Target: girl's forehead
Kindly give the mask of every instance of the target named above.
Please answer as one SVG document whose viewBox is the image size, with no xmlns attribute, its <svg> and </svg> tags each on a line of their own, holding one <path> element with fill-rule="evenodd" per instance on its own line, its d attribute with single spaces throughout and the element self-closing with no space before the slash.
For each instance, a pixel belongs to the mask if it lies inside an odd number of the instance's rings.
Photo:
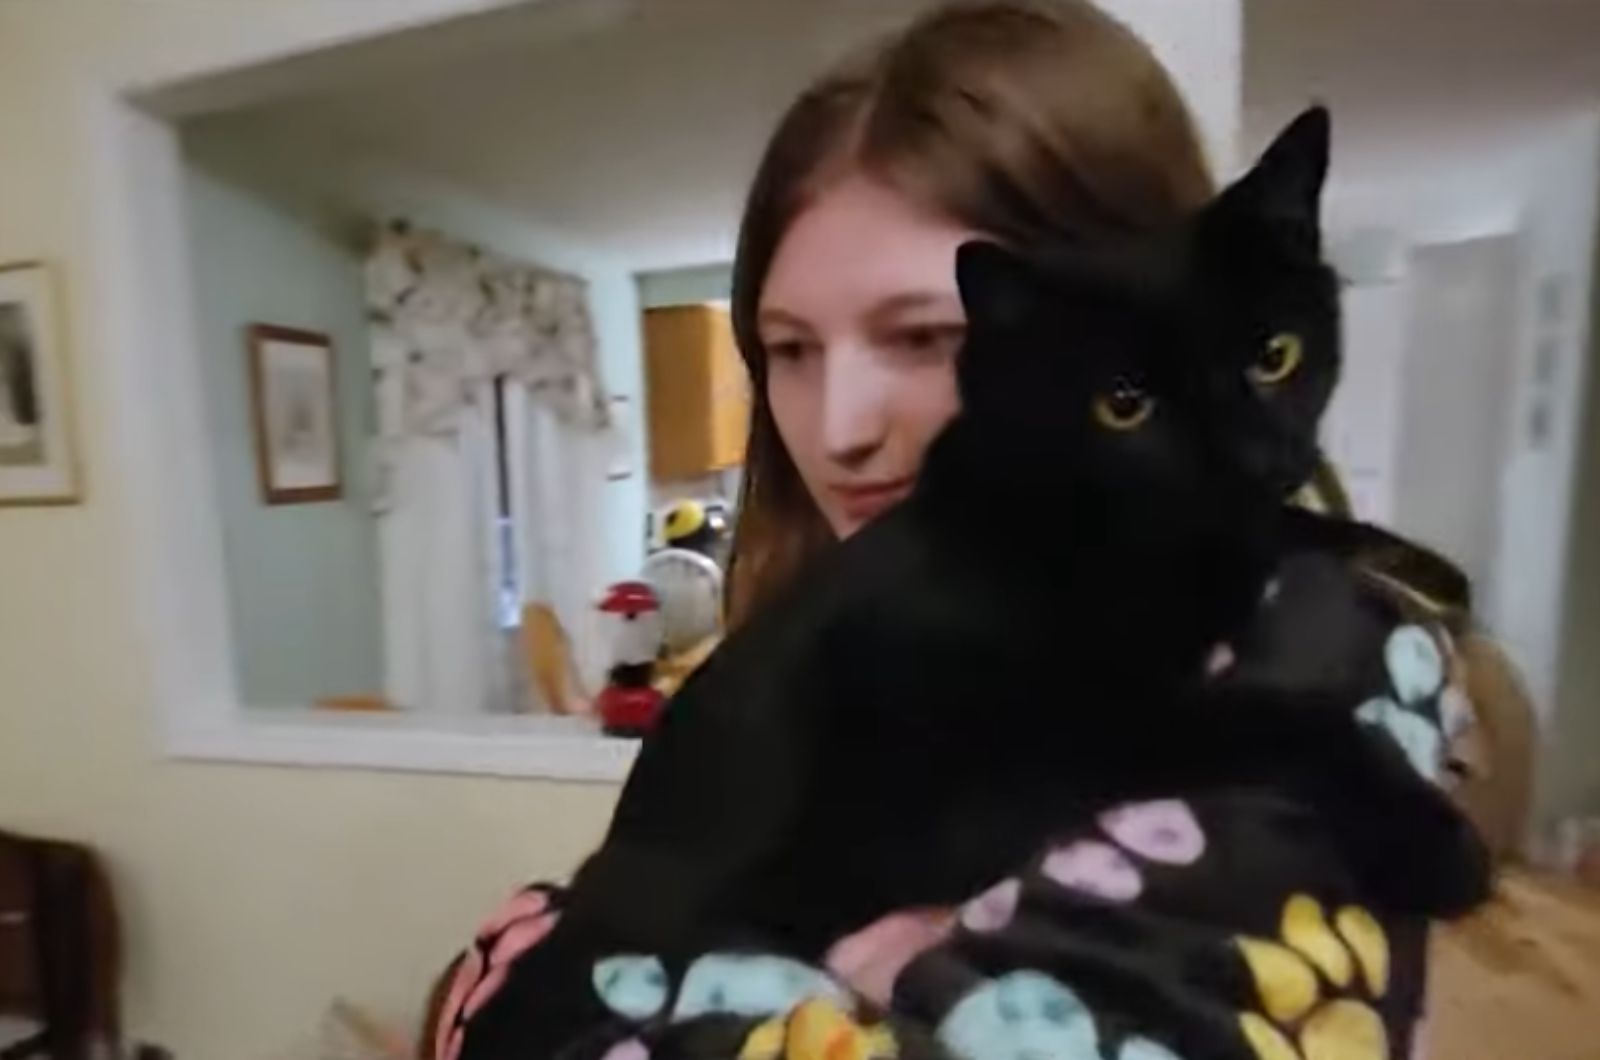
<svg viewBox="0 0 1600 1060">
<path fill-rule="evenodd" d="M 800 317 L 868 309 L 890 300 L 906 304 L 958 300 L 954 267 L 956 248 L 979 234 L 955 220 L 933 212 L 889 184 L 864 175 L 851 174 L 823 188 L 791 222 L 779 244 L 762 291 L 761 308 Z"/>
</svg>

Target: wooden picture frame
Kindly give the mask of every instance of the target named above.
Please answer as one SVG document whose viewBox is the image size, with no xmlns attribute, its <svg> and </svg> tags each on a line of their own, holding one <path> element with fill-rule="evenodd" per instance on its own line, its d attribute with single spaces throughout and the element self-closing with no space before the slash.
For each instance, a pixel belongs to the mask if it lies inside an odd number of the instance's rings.
<svg viewBox="0 0 1600 1060">
<path fill-rule="evenodd" d="M 251 401 L 259 482 L 265 504 L 282 505 L 339 500 L 342 496 L 342 472 L 337 400 L 336 364 L 332 339 L 326 334 L 260 323 L 247 328 L 251 389 Z"/>
<path fill-rule="evenodd" d="M 29 261 L 0 265 L 0 506 L 70 505 L 82 501 L 66 335 L 54 270 L 43 262 Z"/>
</svg>

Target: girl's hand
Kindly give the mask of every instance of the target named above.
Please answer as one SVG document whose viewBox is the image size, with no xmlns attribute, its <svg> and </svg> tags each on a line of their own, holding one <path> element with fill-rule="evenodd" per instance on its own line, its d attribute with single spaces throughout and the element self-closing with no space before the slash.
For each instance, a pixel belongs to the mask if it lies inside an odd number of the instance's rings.
<svg viewBox="0 0 1600 1060">
<path fill-rule="evenodd" d="M 934 907 L 905 910 L 889 914 L 834 944 L 825 958 L 828 971 L 862 996 L 880 1006 L 888 1006 L 896 979 L 914 958 L 943 941 L 950 933 L 956 921 L 955 909 Z"/>
</svg>

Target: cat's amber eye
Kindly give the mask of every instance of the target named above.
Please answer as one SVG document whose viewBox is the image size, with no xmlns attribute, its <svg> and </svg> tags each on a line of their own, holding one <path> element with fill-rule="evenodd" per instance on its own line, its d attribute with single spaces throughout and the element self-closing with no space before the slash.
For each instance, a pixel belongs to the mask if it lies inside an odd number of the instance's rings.
<svg viewBox="0 0 1600 1060">
<path fill-rule="evenodd" d="M 1303 343 L 1298 335 L 1286 332 L 1275 335 L 1265 344 L 1255 361 L 1247 371 L 1249 378 L 1258 385 L 1275 385 L 1289 378 L 1301 365 L 1303 358 Z"/>
<path fill-rule="evenodd" d="M 1142 425 L 1154 411 L 1156 401 L 1147 392 L 1131 384 L 1121 383 L 1109 392 L 1096 397 L 1093 407 L 1095 418 L 1102 425 L 1115 431 L 1131 431 Z"/>
</svg>

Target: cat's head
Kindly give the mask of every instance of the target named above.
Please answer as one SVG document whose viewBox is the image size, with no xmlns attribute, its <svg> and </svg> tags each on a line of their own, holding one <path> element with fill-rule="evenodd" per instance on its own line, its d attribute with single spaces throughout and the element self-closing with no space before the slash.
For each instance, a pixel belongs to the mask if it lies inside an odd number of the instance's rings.
<svg viewBox="0 0 1600 1060">
<path fill-rule="evenodd" d="M 1206 504 L 1220 489 L 1280 499 L 1308 480 L 1318 459 L 1317 428 L 1338 376 L 1340 343 L 1337 281 L 1321 257 L 1320 199 L 1328 165 L 1329 123 L 1326 111 L 1315 107 L 1291 124 L 1249 172 L 1188 220 L 1168 230 L 1118 243 L 1068 245 L 1026 256 L 987 242 L 968 243 L 958 252 L 958 280 L 968 317 L 969 337 L 958 364 L 964 419 L 1047 487 L 1050 478 L 1062 476 L 1155 505 Z"/>
</svg>

